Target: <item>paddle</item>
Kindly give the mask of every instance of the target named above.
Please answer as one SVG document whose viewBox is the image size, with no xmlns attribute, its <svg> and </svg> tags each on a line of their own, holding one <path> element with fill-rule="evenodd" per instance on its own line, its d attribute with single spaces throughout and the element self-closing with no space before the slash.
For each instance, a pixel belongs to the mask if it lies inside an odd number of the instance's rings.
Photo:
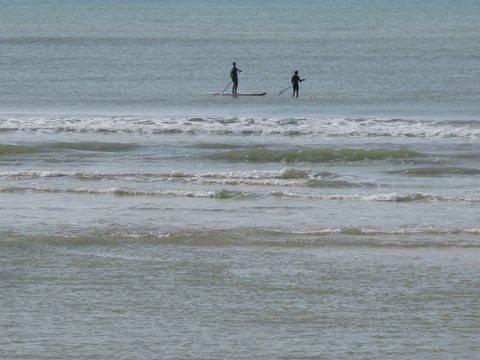
<svg viewBox="0 0 480 360">
<path fill-rule="evenodd" d="M 283 92 L 284 92 L 292 87 L 294 85 L 290 85 L 290 86 L 284 89 L 280 92 L 279 91 L 279 95 L 283 94 Z"/>
<path fill-rule="evenodd" d="M 223 90 L 221 93 L 222 94 L 223 94 L 233 81 L 232 79 L 228 84 Z"/>
<path fill-rule="evenodd" d="M 280 92 L 279 91 L 279 95 L 283 94 L 283 92 L 284 92 L 294 86 L 292 85 L 294 84 L 291 85 L 288 87 L 284 89 Z M 301 79 L 300 82 L 304 81 L 305 80 L 307 79 Z"/>
</svg>

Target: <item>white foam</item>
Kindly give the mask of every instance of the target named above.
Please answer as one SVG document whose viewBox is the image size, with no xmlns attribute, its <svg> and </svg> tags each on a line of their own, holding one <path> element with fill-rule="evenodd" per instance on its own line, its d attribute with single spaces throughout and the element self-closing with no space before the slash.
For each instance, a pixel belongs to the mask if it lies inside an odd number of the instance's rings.
<svg viewBox="0 0 480 360">
<path fill-rule="evenodd" d="M 397 119 L 384 119 L 314 118 L 250 117 L 203 117 L 199 118 L 181 117 L 147 116 L 30 116 L 13 115 L 0 117 L 0 130 L 5 131 L 36 132 L 52 133 L 59 132 L 137 133 L 141 134 L 197 133 L 251 135 L 306 135 L 329 136 L 368 137 L 411 137 L 434 138 L 480 138 L 480 122 L 411 120 Z"/>
</svg>

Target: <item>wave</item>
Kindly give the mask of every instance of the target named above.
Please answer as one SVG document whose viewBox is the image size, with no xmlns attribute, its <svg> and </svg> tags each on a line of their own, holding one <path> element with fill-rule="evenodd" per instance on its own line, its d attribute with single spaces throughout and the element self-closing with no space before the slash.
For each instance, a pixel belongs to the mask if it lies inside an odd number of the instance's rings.
<svg viewBox="0 0 480 360">
<path fill-rule="evenodd" d="M 90 151 L 111 152 L 126 151 L 136 149 L 140 147 L 139 145 L 124 143 L 116 143 L 94 142 L 59 142 L 55 143 L 51 143 L 43 146 L 43 148 L 49 149 L 60 150 L 69 150 Z"/>
<path fill-rule="evenodd" d="M 452 202 L 465 202 L 476 203 L 480 202 L 480 197 L 469 197 L 458 195 L 442 195 L 423 193 L 401 194 L 394 193 L 386 194 L 348 194 L 336 193 L 336 194 L 292 192 L 286 191 L 276 191 L 268 193 L 259 193 L 243 191 L 237 191 L 225 189 L 213 190 L 179 190 L 175 189 L 161 190 L 153 190 L 113 187 L 97 189 L 84 187 L 78 188 L 42 187 L 14 186 L 4 186 L 0 188 L 0 193 L 17 193 L 21 192 L 44 193 L 60 193 L 80 195 L 97 195 L 159 197 L 184 197 L 218 199 L 246 199 L 258 197 L 282 197 L 294 199 L 325 201 L 356 201 L 397 203 L 445 201 Z"/>
<path fill-rule="evenodd" d="M 56 142 L 52 143 L 27 146 L 23 145 L 7 144 L 0 144 L 0 155 L 24 154 L 33 153 L 38 153 L 46 151 L 59 150 L 95 151 L 96 152 L 113 152 L 126 151 L 138 148 L 139 146 L 134 144 L 120 143 L 92 142 Z"/>
<path fill-rule="evenodd" d="M 139 196 L 150 197 L 189 197 L 193 198 L 226 199 L 244 199 L 256 196 L 256 194 L 247 192 L 227 190 L 225 189 L 207 191 L 199 190 L 195 191 L 181 190 L 145 190 L 126 188 L 121 188 L 115 187 L 99 189 L 88 188 L 84 187 L 80 188 L 65 188 L 43 187 L 25 187 L 7 186 L 5 187 L 0 187 L 0 193 L 15 193 L 22 192 L 45 193 L 60 193 L 80 195 L 99 195 L 128 196 L 135 197 Z"/>
<path fill-rule="evenodd" d="M 395 193 L 385 194 L 318 194 L 281 191 L 283 192 L 275 192 L 271 194 L 274 196 L 314 200 L 334 200 L 343 201 L 347 200 L 354 201 L 389 202 L 424 202 L 439 201 L 462 202 L 471 202 L 475 203 L 480 202 L 480 197 L 467 197 L 459 195 L 440 195 L 425 193 L 399 194 Z"/>
<path fill-rule="evenodd" d="M 277 135 L 300 136 L 304 135 L 327 136 L 372 137 L 409 137 L 432 138 L 480 138 L 480 121 L 434 121 L 422 120 L 362 118 L 358 119 L 344 118 L 337 118 L 249 117 L 233 117 L 229 116 L 207 117 L 188 117 L 142 116 L 108 116 L 92 115 L 70 116 L 52 116 L 2 115 L 0 119 L 0 132 L 20 131 L 25 132 L 69 132 L 161 134 L 175 134 L 179 133 L 198 134 L 206 133 L 211 134 L 258 135 Z"/>
<path fill-rule="evenodd" d="M 10 155 L 19 154 L 34 153 L 39 151 L 37 147 L 31 146 L 25 146 L 10 144 L 0 144 L 0 155 Z"/>
<path fill-rule="evenodd" d="M 109 172 L 87 171 L 37 171 L 33 170 L 17 171 L 8 171 L 0 172 L 0 177 L 16 179 L 25 179 L 48 178 L 69 177 L 81 180 L 102 180 L 115 179 L 132 181 L 151 182 L 165 181 L 170 182 L 181 182 L 193 184 L 212 185 L 241 185 L 264 186 L 277 186 L 281 187 L 290 186 L 335 188 L 358 187 L 365 187 L 374 186 L 374 184 L 362 182 L 355 182 L 341 178 L 332 173 L 326 172 L 316 172 L 292 168 L 282 169 L 284 170 L 261 171 L 219 172 L 202 172 L 192 173 L 175 171 L 171 172 Z"/>
<path fill-rule="evenodd" d="M 331 228 L 303 230 L 256 228 L 242 228 L 211 230 L 191 230 L 168 232 L 148 232 L 125 230 L 116 228 L 76 233 L 72 231 L 67 234 L 53 232 L 46 234 L 28 235 L 12 233 L 2 235 L 0 245 L 11 242 L 18 244 L 19 242 L 36 243 L 40 242 L 55 245 L 72 245 L 76 246 L 95 245 L 112 245 L 122 242 L 144 242 L 163 245 L 198 246 L 251 246 L 279 248 L 294 248 L 353 247 L 414 249 L 425 248 L 480 248 L 480 228 L 464 229 L 458 228 L 454 229 L 426 227 L 421 228 L 378 229 L 360 228 Z"/>
<path fill-rule="evenodd" d="M 207 156 L 208 158 L 216 160 L 242 161 L 261 162 L 283 162 L 287 163 L 304 162 L 308 162 L 321 163 L 337 161 L 344 162 L 369 161 L 391 159 L 406 159 L 425 156 L 427 155 L 415 151 L 399 149 L 309 149 L 294 149 L 284 150 L 262 149 L 255 149 L 253 150 L 231 150 L 226 152 L 213 154 Z"/>
<path fill-rule="evenodd" d="M 451 167 L 419 167 L 417 168 L 410 168 L 394 171 L 390 171 L 387 173 L 396 174 L 402 174 L 416 176 L 434 176 L 457 175 L 476 175 L 480 174 L 480 169 L 471 168 Z"/>
<path fill-rule="evenodd" d="M 220 143 L 201 143 L 193 146 L 194 147 L 200 149 L 206 149 L 210 150 L 221 149 L 236 149 L 242 147 L 242 148 L 245 146 L 236 145 L 232 144 Z"/>
</svg>

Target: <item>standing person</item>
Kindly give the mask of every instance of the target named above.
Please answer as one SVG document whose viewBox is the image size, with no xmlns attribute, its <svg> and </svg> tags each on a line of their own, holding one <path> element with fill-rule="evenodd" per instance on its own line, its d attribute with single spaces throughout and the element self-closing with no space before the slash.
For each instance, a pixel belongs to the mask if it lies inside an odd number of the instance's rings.
<svg viewBox="0 0 480 360">
<path fill-rule="evenodd" d="M 233 66 L 230 72 L 230 76 L 232 80 L 233 84 L 232 89 L 232 94 L 237 94 L 238 82 L 238 73 L 239 73 L 243 70 L 238 69 L 236 66 L 236 62 L 233 62 Z"/>
<path fill-rule="evenodd" d="M 297 69 L 294 73 L 294 74 L 291 79 L 291 81 L 293 85 L 293 92 L 292 97 L 295 97 L 295 94 L 298 99 L 299 87 L 299 83 L 305 80 L 306 79 L 301 79 L 299 75 Z"/>
</svg>

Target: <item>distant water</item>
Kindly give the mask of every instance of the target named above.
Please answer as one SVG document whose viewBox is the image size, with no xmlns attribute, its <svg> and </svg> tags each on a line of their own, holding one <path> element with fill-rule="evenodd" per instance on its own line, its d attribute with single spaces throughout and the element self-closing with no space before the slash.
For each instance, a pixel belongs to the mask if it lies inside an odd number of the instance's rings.
<svg viewBox="0 0 480 360">
<path fill-rule="evenodd" d="M 0 103 L 1 111 L 66 112 L 164 113 L 213 114 L 259 113 L 265 115 L 290 113 L 323 115 L 442 116 L 478 119 L 480 92 L 478 82 L 480 75 L 480 17 L 477 0 L 393 1 L 382 0 L 363 2 L 349 0 L 329 1 L 267 1 L 247 0 L 235 3 L 218 0 L 151 1 L 52 0 L 47 2 L 14 0 L 1 4 L 0 45 L 2 49 Z M 228 71 L 235 60 L 242 70 L 239 92 L 267 91 L 269 96 L 262 99 L 232 102 L 208 96 L 225 88 L 229 81 Z M 307 79 L 302 85 L 302 98 L 294 104 L 278 92 L 289 85 L 294 69 Z"/>
<path fill-rule="evenodd" d="M 0 4 L 0 298 L 0 359 L 135 359 L 478 359 L 480 323 L 480 85 L 480 14 L 476 1 L 274 1 L 64 1 L 15 0 Z M 211 96 L 227 87 L 232 60 L 242 69 L 239 92 L 268 91 L 264 98 L 231 98 Z M 292 100 L 290 90 L 280 95 L 296 68 L 307 80 L 301 83 L 300 98 Z"/>
</svg>

